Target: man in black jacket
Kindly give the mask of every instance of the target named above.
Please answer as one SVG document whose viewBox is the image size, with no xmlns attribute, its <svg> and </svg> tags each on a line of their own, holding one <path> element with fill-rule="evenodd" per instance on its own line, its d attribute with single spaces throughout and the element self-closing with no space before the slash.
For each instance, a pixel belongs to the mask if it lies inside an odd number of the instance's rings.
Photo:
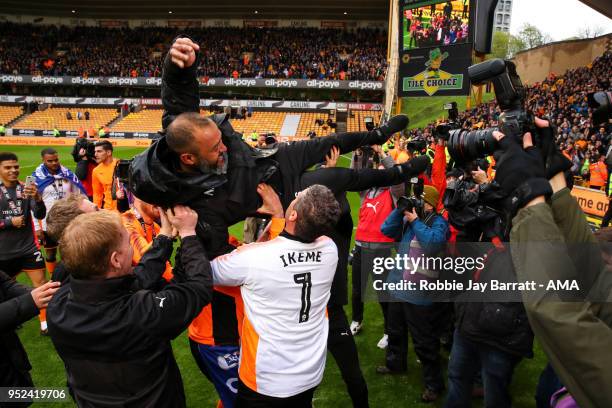
<svg viewBox="0 0 612 408">
<path fill-rule="evenodd" d="M 177 206 L 162 215 L 162 229 L 150 248 L 133 271 L 131 267 L 132 253 L 128 235 L 117 214 L 106 211 L 83 214 L 77 217 L 64 231 L 60 245 L 62 260 L 71 277 L 70 284 L 62 287 L 48 307 L 49 333 L 56 349 L 66 367 L 68 382 L 79 407 L 110 406 L 131 406 L 135 407 L 164 406 L 185 407 L 185 397 L 180 373 L 172 352 L 170 341 L 184 331 L 192 320 L 210 300 L 212 295 L 212 282 L 209 264 L 199 240 L 195 237 L 196 213 L 187 207 Z M 174 280 L 167 286 L 161 275 L 172 252 L 172 227 L 177 230 L 182 242 L 174 271 Z"/>
<path fill-rule="evenodd" d="M 360 173 L 347 169 L 307 172 L 308 168 L 321 161 L 333 146 L 337 146 L 341 153 L 347 153 L 363 145 L 382 144 L 394 133 L 407 127 L 408 119 L 402 115 L 394 117 L 384 126 L 369 132 L 346 133 L 288 144 L 284 143 L 262 150 L 251 149 L 232 127 L 226 115 L 215 115 L 207 119 L 199 114 L 199 89 L 196 75 L 198 46 L 187 38 L 178 38 L 165 58 L 162 82 L 162 99 L 164 106 L 163 126 L 166 130 L 166 136 L 158 140 L 145 152 L 134 159 L 131 168 L 131 187 L 135 195 L 150 203 L 167 206 L 177 203 L 186 203 L 197 211 L 202 221 L 198 224 L 198 236 L 202 241 L 210 259 L 234 250 L 228 242 L 228 227 L 254 214 L 262 203 L 255 187 L 262 182 L 270 184 L 279 195 L 285 209 L 298 192 L 312 184 L 322 184 L 330 188 L 339 198 L 348 190 L 361 190 L 374 186 L 385 186 L 395 184 L 418 172 L 411 163 L 382 171 L 375 170 Z M 342 341 L 333 342 L 334 356 L 345 362 L 339 364 L 355 406 L 367 406 L 367 388 L 359 367 L 355 344 L 350 334 L 342 306 L 347 303 L 346 286 L 346 260 L 339 266 L 332 290 L 330 305 L 337 306 L 330 313 L 330 321 L 338 330 L 333 330 Z M 217 345 L 237 342 L 236 319 L 230 316 L 235 310 L 233 300 L 215 292 L 212 304 L 213 336 Z M 346 241 L 341 236 L 332 237 L 339 247 L 339 257 L 347 258 L 352 226 L 347 202 L 346 221 L 338 231 L 347 229 L 349 237 L 344 249 L 337 243 Z"/>
<path fill-rule="evenodd" d="M 199 116 L 199 87 L 196 73 L 199 47 L 188 38 L 178 38 L 165 58 L 162 79 L 162 101 L 165 110 L 162 121 L 167 136 L 156 141 L 143 153 L 135 157 L 131 167 L 131 190 L 143 201 L 166 207 L 176 204 L 185 204 L 194 209 L 207 224 L 200 222 L 198 234 L 202 239 L 210 260 L 233 249 L 228 243 L 227 227 L 255 214 L 262 202 L 256 190 L 258 184 L 264 182 L 271 185 L 279 195 L 284 208 L 295 198 L 295 194 L 301 190 L 301 176 L 308 169 L 323 160 L 333 146 L 337 146 L 342 154 L 348 153 L 363 145 L 383 144 L 392 134 L 404 129 L 408 124 L 408 118 L 403 115 L 395 116 L 385 125 L 370 132 L 341 133 L 306 141 L 279 144 L 264 150 L 255 150 L 242 141 L 241 135 L 234 130 L 226 115 L 214 115 L 209 118 L 194 119 Z"/>
<path fill-rule="evenodd" d="M 60 285 L 58 282 L 48 282 L 34 289 L 29 288 L 16 282 L 5 273 L 0 270 L 0 386 L 5 387 L 32 387 L 33 383 L 29 373 L 31 367 L 26 353 L 15 331 L 17 326 L 27 321 L 38 314 L 40 308 L 45 308 Z"/>
</svg>

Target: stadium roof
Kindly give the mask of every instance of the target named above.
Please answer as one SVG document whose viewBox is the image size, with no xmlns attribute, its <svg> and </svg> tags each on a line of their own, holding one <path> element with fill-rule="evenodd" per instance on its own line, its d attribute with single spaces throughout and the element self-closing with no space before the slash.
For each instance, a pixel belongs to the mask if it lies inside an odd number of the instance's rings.
<svg viewBox="0 0 612 408">
<path fill-rule="evenodd" d="M 612 18 L 612 2 L 609 0 L 580 0 L 580 1 L 609 18 Z M 587 23 L 589 22 L 584 22 Z"/>
<path fill-rule="evenodd" d="M 24 1 L 20 0 L 0 0 L 0 9 L 3 13 L 17 15 L 31 15 L 84 18 L 141 19 L 215 19 L 305 19 L 328 20 L 388 20 L 389 0 L 313 0 L 293 1 L 265 0 L 248 0 L 218 1 L 202 0 L 198 1 L 188 0 L 57 0 L 51 2 L 44 0 Z"/>
</svg>

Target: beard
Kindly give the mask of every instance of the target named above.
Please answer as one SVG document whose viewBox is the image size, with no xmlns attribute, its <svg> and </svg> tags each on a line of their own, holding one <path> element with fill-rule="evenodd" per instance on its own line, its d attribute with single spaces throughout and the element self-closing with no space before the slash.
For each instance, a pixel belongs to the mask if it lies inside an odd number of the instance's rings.
<svg viewBox="0 0 612 408">
<path fill-rule="evenodd" d="M 215 167 L 211 166 L 207 162 L 203 160 L 199 160 L 198 168 L 202 173 L 209 174 L 223 175 L 227 173 L 228 163 L 228 156 L 226 151 L 220 155 Z"/>
</svg>

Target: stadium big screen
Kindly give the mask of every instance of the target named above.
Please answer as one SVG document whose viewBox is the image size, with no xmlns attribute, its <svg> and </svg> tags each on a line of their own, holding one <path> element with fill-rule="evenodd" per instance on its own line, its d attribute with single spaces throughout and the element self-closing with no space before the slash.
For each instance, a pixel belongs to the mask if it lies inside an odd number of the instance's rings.
<svg viewBox="0 0 612 408">
<path fill-rule="evenodd" d="M 416 96 L 451 95 L 467 95 L 469 91 L 469 83 L 467 75 L 467 67 L 472 63 L 473 9 L 472 5 L 476 0 L 443 1 L 437 0 L 422 1 L 414 0 L 401 0 L 400 5 L 399 74 L 398 94 L 405 97 Z"/>
</svg>

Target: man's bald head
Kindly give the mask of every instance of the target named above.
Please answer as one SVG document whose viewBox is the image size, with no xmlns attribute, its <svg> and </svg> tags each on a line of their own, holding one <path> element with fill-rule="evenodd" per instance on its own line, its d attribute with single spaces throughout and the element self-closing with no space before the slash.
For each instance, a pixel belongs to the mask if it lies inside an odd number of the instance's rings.
<svg viewBox="0 0 612 408">
<path fill-rule="evenodd" d="M 205 173 L 214 172 L 221 174 L 225 173 L 226 169 L 226 155 L 227 149 L 222 141 L 221 133 L 214 121 L 197 113 L 191 112 L 179 115 L 168 127 L 166 131 L 166 141 L 169 147 L 179 158 L 182 171 L 187 172 L 200 171 Z"/>
<path fill-rule="evenodd" d="M 210 127 L 216 127 L 216 124 L 209 118 L 194 112 L 187 112 L 177 116 L 174 121 L 170 124 L 166 130 L 166 141 L 171 150 L 177 153 L 194 153 L 197 142 L 196 134 L 199 129 L 203 130 Z"/>
</svg>

